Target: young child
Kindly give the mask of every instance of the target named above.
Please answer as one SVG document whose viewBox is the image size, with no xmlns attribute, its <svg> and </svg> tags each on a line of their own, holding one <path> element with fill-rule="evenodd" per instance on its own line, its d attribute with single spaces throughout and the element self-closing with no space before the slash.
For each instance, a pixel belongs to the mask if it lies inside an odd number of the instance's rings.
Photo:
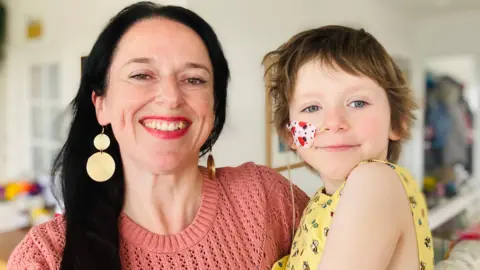
<svg viewBox="0 0 480 270">
<path fill-rule="evenodd" d="M 413 111 L 416 107 L 411 91 L 401 71 L 378 41 L 370 34 L 364 31 L 341 26 L 326 26 L 297 34 L 276 50 L 267 54 L 264 59 L 266 84 L 274 105 L 274 121 L 277 131 L 323 181 L 324 187 L 316 193 L 305 210 L 294 237 L 290 253 L 275 264 L 272 269 L 306 270 L 311 269 L 327 270 L 434 269 L 432 239 L 429 227 L 426 203 L 419 187 L 408 171 L 394 163 L 398 161 L 402 141 L 408 137 L 414 120 Z"/>
</svg>

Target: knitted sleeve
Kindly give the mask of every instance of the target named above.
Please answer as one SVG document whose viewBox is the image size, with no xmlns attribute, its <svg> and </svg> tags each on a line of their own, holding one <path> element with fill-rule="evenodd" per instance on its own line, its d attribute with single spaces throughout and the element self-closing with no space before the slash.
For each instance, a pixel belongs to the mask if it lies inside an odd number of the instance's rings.
<svg viewBox="0 0 480 270">
<path fill-rule="evenodd" d="M 10 256 L 8 261 L 7 270 L 14 270 L 37 269 L 50 269 L 41 251 L 33 240 L 29 233 L 16 248 Z"/>
<path fill-rule="evenodd" d="M 32 228 L 22 241 L 17 246 L 9 258 L 7 266 L 7 270 L 15 270 L 38 269 L 46 270 L 49 269 L 58 269 L 60 264 L 62 250 L 64 243 L 64 236 L 60 220 L 58 218 L 54 220 Z"/>
<path fill-rule="evenodd" d="M 263 180 L 272 182 L 267 198 L 267 214 L 268 220 L 266 228 L 267 240 L 265 245 L 271 245 L 264 248 L 266 252 L 265 256 L 266 261 L 274 262 L 284 256 L 289 254 L 292 241 L 292 229 L 297 227 L 304 209 L 310 199 L 301 189 L 294 185 L 293 187 L 294 199 L 294 205 L 292 205 L 292 199 L 290 185 L 289 181 L 276 171 L 266 167 L 261 167 L 260 170 Z M 295 225 L 293 221 L 293 209 L 295 209 Z"/>
</svg>

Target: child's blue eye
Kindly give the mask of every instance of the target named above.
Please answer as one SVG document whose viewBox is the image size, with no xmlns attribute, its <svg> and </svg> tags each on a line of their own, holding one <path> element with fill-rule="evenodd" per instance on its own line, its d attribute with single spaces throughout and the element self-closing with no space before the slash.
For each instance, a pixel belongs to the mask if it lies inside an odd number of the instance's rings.
<svg viewBox="0 0 480 270">
<path fill-rule="evenodd" d="M 362 108 L 366 106 L 367 104 L 368 106 L 368 103 L 364 101 L 358 100 L 356 101 L 354 101 L 349 104 L 350 107 L 358 108 Z"/>
<path fill-rule="evenodd" d="M 310 106 L 309 106 L 306 108 L 301 111 L 303 112 L 315 112 L 319 110 L 321 108 L 317 105 L 312 105 Z"/>
</svg>

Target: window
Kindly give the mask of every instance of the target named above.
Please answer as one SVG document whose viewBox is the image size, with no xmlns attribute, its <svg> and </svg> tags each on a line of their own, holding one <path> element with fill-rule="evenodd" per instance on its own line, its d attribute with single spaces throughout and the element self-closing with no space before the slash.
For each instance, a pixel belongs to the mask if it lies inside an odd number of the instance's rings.
<svg viewBox="0 0 480 270">
<path fill-rule="evenodd" d="M 32 65 L 29 71 L 30 75 L 29 93 L 30 103 L 30 128 L 31 148 L 32 167 L 34 175 L 44 175 L 49 173 L 52 165 L 52 162 L 62 145 L 63 139 L 63 134 L 62 117 L 65 110 L 61 105 L 60 94 L 60 71 L 58 63 L 47 63 L 43 64 L 36 64 Z"/>
</svg>

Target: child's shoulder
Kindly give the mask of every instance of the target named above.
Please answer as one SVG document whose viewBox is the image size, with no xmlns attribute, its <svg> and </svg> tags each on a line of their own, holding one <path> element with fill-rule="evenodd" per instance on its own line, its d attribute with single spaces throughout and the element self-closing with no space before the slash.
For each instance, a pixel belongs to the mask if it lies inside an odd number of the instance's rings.
<svg viewBox="0 0 480 270">
<path fill-rule="evenodd" d="M 407 201 L 411 194 L 420 192 L 417 185 L 406 169 L 398 165 L 383 161 L 377 160 L 368 160 L 361 163 L 352 170 L 345 183 L 343 190 L 342 201 L 348 201 L 355 204 L 363 202 L 377 209 L 390 206 L 394 208 L 404 204 Z"/>
<path fill-rule="evenodd" d="M 357 165 L 357 167 L 364 166 L 368 164 L 370 166 L 377 166 L 381 167 L 386 166 L 389 168 L 394 170 L 395 171 L 402 171 L 406 170 L 406 169 L 398 164 L 393 163 L 388 161 L 382 160 L 373 159 L 369 159 L 361 162 Z"/>
<path fill-rule="evenodd" d="M 380 160 L 370 159 L 359 163 L 352 171 L 351 175 L 354 174 L 358 177 L 378 179 L 378 181 L 382 181 L 381 178 L 384 177 L 387 179 L 397 180 L 400 179 L 402 184 L 405 189 L 415 191 L 419 191 L 418 184 L 408 169 L 398 164 L 393 163 L 386 161 Z"/>
<path fill-rule="evenodd" d="M 370 187 L 375 184 L 378 184 L 377 181 L 394 180 L 398 179 L 401 174 L 400 173 L 406 170 L 395 164 L 390 163 L 385 161 L 379 160 L 370 159 L 361 162 L 356 166 L 352 170 L 346 180 L 347 184 L 352 181 L 360 182 L 364 182 Z"/>
<path fill-rule="evenodd" d="M 372 177 L 380 182 L 382 181 L 380 174 L 384 173 L 396 181 L 383 181 L 387 185 L 383 185 L 383 189 L 391 191 L 396 188 L 398 192 L 391 193 L 398 196 L 385 195 L 380 198 L 383 201 L 376 204 L 378 208 L 385 208 L 389 204 L 394 207 L 389 208 L 396 214 L 393 218 L 397 218 L 401 228 L 405 228 L 412 225 L 412 218 L 415 231 L 415 236 L 419 249 L 418 251 L 419 259 L 423 265 L 433 265 L 433 252 L 431 246 L 431 242 L 432 236 L 429 228 L 428 211 L 428 207 L 422 191 L 417 182 L 407 169 L 399 165 L 383 161 L 370 160 L 362 163 L 359 175 L 368 176 Z M 379 194 L 383 191 L 379 190 Z"/>
<path fill-rule="evenodd" d="M 426 201 L 420 187 L 408 170 L 400 165 L 378 160 L 369 160 L 361 163 L 352 171 L 346 182 L 345 187 L 344 196 L 342 196 L 342 200 L 346 199 L 354 203 L 362 202 L 362 198 L 373 198 L 365 201 L 374 202 L 371 206 L 377 209 L 384 208 L 391 206 L 391 210 L 399 213 L 406 213 L 405 218 L 410 221 L 412 212 L 423 220 L 420 223 L 428 222 L 427 209 Z M 398 210 L 401 208 L 408 210 L 407 212 Z"/>
</svg>

